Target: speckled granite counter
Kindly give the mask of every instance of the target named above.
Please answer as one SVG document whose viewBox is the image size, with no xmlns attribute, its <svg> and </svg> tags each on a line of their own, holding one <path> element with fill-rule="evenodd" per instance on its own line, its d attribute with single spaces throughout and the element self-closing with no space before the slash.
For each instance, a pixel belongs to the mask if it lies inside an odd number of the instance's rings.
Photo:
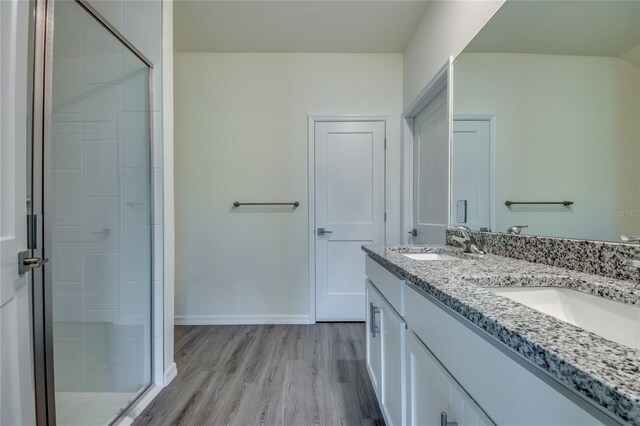
<svg viewBox="0 0 640 426">
<path fill-rule="evenodd" d="M 458 313 L 569 388 L 617 417 L 634 425 L 640 425 L 640 351 L 608 340 L 494 293 L 482 287 L 501 286 L 551 286 L 566 287 L 628 304 L 640 305 L 640 290 L 633 290 L 633 283 L 490 254 L 483 256 L 465 254 L 457 248 L 437 246 L 363 246 L 363 250 L 378 262 Z M 413 260 L 402 255 L 408 252 L 429 252 L 454 253 L 466 261 L 425 261 Z"/>
</svg>

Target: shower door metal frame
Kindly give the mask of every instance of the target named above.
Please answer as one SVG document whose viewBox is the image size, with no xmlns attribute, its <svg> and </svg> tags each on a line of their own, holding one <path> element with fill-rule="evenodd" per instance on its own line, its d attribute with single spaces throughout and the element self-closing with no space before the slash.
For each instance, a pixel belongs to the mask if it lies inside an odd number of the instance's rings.
<svg viewBox="0 0 640 426">
<path fill-rule="evenodd" d="M 33 256 L 44 258 L 50 251 L 50 225 L 45 207 L 51 205 L 51 181 L 45 178 L 52 165 L 52 93 L 54 12 L 56 0 L 29 0 L 35 3 L 33 20 L 35 24 L 34 32 L 33 77 L 32 97 L 33 102 L 32 121 L 32 156 L 31 160 L 32 186 L 32 212 L 36 226 L 32 229 L 35 243 L 31 248 Z M 53 330 L 53 297 L 51 263 L 32 271 L 33 303 L 34 375 L 35 379 L 36 421 L 39 426 L 56 426 Z M 154 156 L 153 113 L 153 64 L 120 32 L 86 0 L 73 0 L 148 67 L 149 159 L 149 205 L 150 295 L 150 332 L 149 374 L 150 382 L 110 423 L 116 423 L 146 392 L 153 384 L 155 367 L 156 340 L 154 335 L 156 315 L 154 264 L 154 185 L 153 160 Z"/>
</svg>

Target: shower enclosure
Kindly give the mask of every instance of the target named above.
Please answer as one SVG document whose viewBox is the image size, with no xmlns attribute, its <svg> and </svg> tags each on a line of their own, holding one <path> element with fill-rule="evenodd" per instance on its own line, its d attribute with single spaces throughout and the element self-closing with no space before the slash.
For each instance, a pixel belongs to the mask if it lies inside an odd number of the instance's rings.
<svg viewBox="0 0 640 426">
<path fill-rule="evenodd" d="M 40 72 L 44 82 L 42 94 L 42 146 L 34 150 L 34 212 L 42 221 L 38 246 L 50 261 L 44 271 L 34 274 L 34 314 L 36 361 L 36 388 L 39 424 L 45 417 L 50 425 L 101 425 L 111 423 L 150 386 L 152 370 L 152 282 L 152 206 L 151 63 L 84 0 L 58 0 L 39 3 L 39 30 L 43 32 L 41 68 L 36 67 L 36 81 Z"/>
</svg>

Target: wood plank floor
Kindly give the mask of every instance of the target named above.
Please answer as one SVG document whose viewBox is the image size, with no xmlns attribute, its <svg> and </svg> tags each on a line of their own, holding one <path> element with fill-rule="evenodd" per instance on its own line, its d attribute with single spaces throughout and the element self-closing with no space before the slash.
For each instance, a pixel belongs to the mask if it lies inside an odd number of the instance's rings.
<svg viewBox="0 0 640 426">
<path fill-rule="evenodd" d="M 321 323 L 313 325 L 216 326 L 178 326 L 175 331 L 175 356 L 179 376 L 166 387 L 136 420 L 136 425 L 385 425 L 365 366 L 365 326 L 361 323 Z"/>
</svg>

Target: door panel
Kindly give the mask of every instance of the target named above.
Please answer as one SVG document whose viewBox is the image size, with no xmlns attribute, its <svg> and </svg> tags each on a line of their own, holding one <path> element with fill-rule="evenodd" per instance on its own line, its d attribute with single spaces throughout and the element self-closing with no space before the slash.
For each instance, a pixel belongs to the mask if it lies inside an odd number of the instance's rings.
<svg viewBox="0 0 640 426">
<path fill-rule="evenodd" d="M 417 236 L 413 238 L 413 243 L 432 244 L 445 244 L 445 230 L 448 222 L 449 178 L 449 151 L 447 94 L 444 90 L 414 119 L 414 182 L 413 207 L 414 227 L 417 231 Z"/>
<path fill-rule="evenodd" d="M 27 147 L 29 142 L 28 119 L 29 92 L 27 79 L 31 74 L 28 60 L 30 33 L 33 27 L 30 23 L 32 5 L 28 1 L 9 0 L 0 2 L 0 226 L 0 425 L 29 425 L 35 423 L 35 405 L 31 319 L 31 293 L 29 273 L 19 274 L 18 265 L 18 252 L 28 249 L 27 236 L 27 218 L 31 205 L 28 200 L 27 181 L 28 165 Z"/>
<path fill-rule="evenodd" d="M 489 120 L 455 120 L 453 130 L 451 172 L 451 222 L 454 226 L 464 225 L 478 231 L 481 227 L 490 228 L 490 171 L 491 167 L 490 124 Z M 466 207 L 466 215 L 464 211 Z"/>
<path fill-rule="evenodd" d="M 152 299 L 151 228 L 152 224 L 151 151 L 150 68 L 77 1 L 58 1 L 53 4 L 55 25 L 48 29 L 48 38 L 53 45 L 45 66 L 49 78 L 45 93 L 47 109 L 45 115 L 51 126 L 45 130 L 44 175 L 44 251 L 51 260 L 52 274 L 45 274 L 45 288 L 51 290 L 50 313 L 53 360 L 48 359 L 47 367 L 56 373 L 48 403 L 54 406 L 57 424 L 109 424 L 151 384 L 151 303 Z"/>
<path fill-rule="evenodd" d="M 384 144 L 385 122 L 316 122 L 315 128 L 315 228 L 323 228 L 328 232 L 324 235 L 316 233 L 316 319 L 320 321 L 363 321 L 365 317 L 364 285 L 362 279 L 365 275 L 364 257 L 360 246 L 370 244 L 384 244 Z"/>
</svg>

